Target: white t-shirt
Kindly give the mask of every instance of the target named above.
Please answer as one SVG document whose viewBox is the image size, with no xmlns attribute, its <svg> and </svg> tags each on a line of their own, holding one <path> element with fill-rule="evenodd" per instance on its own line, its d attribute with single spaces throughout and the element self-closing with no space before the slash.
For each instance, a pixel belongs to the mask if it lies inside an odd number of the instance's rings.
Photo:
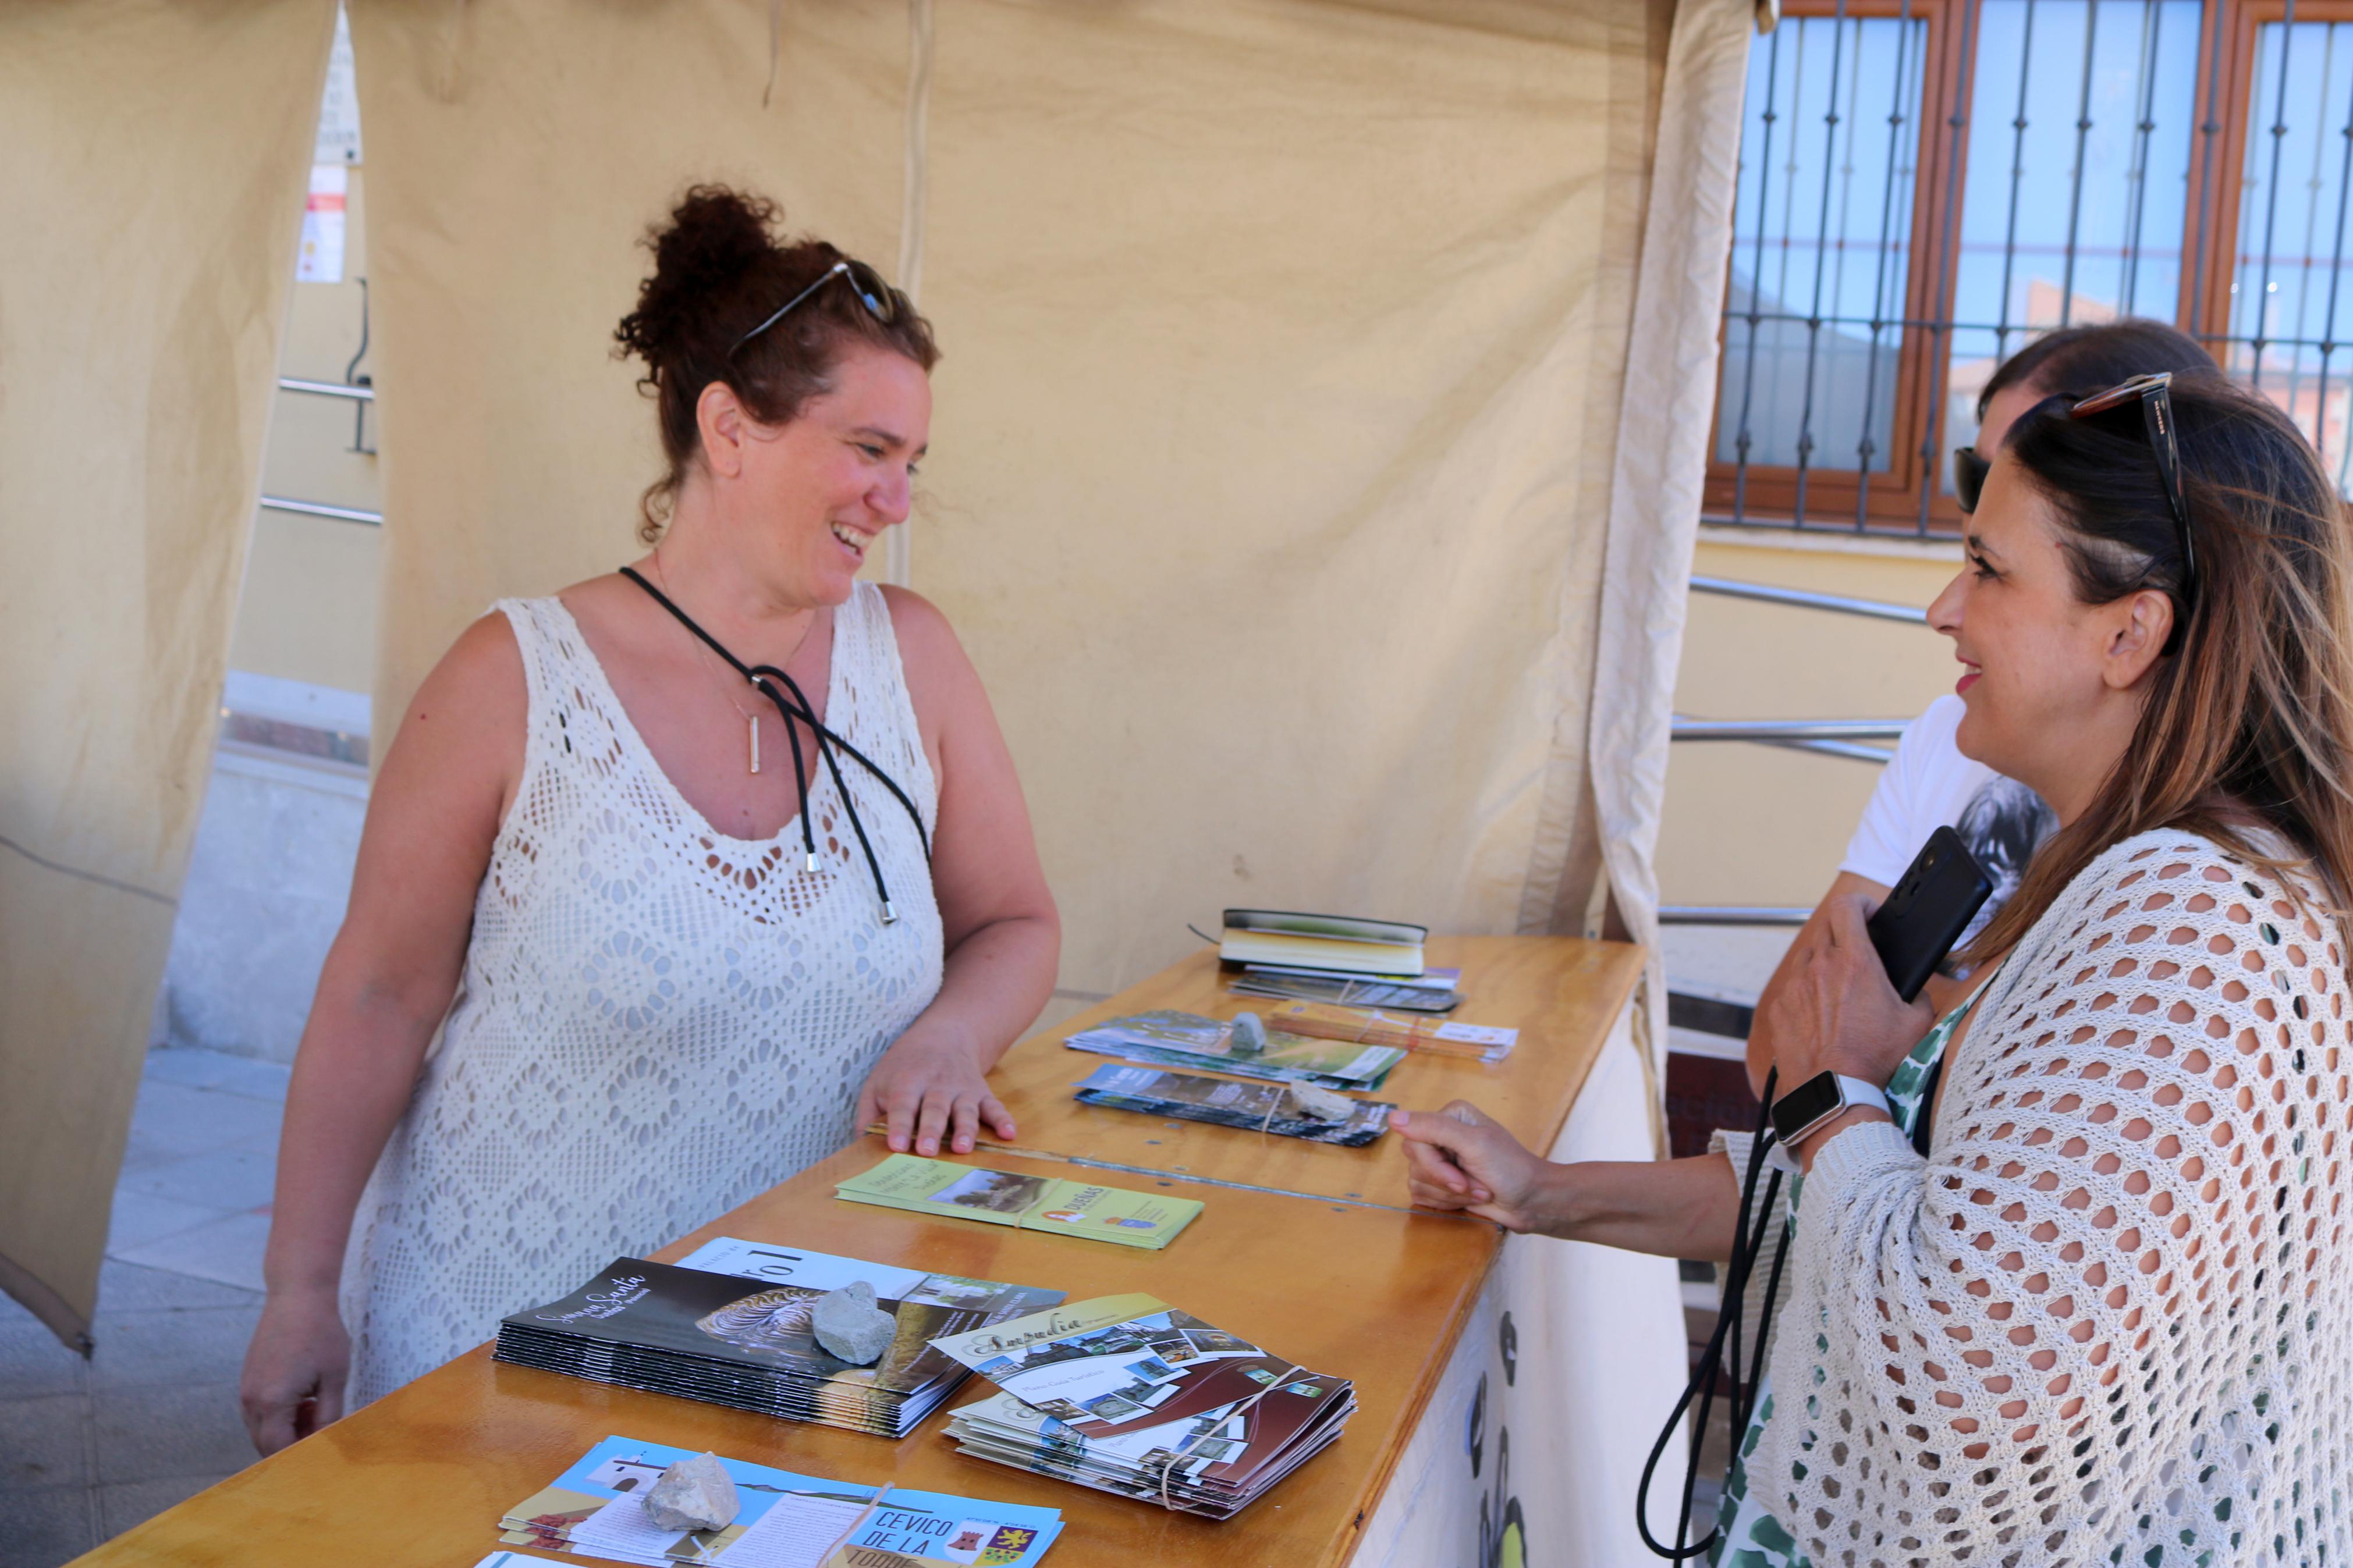
<svg viewBox="0 0 2353 1568">
<path fill-rule="evenodd" d="M 2054 813 L 2030 789 L 1959 753 L 1954 737 L 1967 707 L 1957 695 L 1939 696 L 1921 716 L 1907 726 L 1891 763 L 1886 765 L 1847 848 L 1841 868 L 1892 889 L 1937 826 L 1952 826 L 1995 883 L 1994 891 L 1961 941 L 1969 941 L 2015 889 L 2033 850 L 2058 826 Z"/>
</svg>

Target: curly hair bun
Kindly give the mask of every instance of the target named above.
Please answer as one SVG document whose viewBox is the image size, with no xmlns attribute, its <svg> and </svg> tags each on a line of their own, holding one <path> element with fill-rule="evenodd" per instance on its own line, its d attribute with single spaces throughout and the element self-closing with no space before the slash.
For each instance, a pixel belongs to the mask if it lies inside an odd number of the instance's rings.
<svg viewBox="0 0 2353 1568">
<path fill-rule="evenodd" d="M 707 332 L 715 305 L 723 307 L 778 248 L 773 232 L 783 216 L 776 202 L 716 184 L 698 184 L 689 189 L 671 211 L 667 223 L 649 230 L 643 243 L 653 253 L 655 268 L 640 287 L 636 310 L 621 321 L 615 335 L 621 347 L 655 369 L 673 361 L 691 340 Z"/>
</svg>

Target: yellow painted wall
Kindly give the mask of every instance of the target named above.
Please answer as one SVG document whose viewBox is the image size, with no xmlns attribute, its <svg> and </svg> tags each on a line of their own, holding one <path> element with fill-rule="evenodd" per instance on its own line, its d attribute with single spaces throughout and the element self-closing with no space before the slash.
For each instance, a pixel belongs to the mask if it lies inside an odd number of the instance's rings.
<svg viewBox="0 0 2353 1568">
<path fill-rule="evenodd" d="M 371 689 L 375 654 L 381 530 L 363 525 L 265 510 L 259 513 L 229 659 L 236 669 L 358 691 Z M 276 400 L 264 461 L 263 493 L 376 510 L 382 508 L 376 458 L 352 453 L 354 406 L 347 401 L 280 393 Z M 343 283 L 295 283 L 281 366 L 284 375 L 339 383 L 360 341 L 366 250 L 363 169 L 350 168 Z M 368 445 L 374 445 L 375 420 L 370 413 Z"/>
<path fill-rule="evenodd" d="M 1873 764 L 1748 743 L 1684 742 L 1672 752 L 1658 863 L 1664 902 L 1681 904 L 1811 904 L 1827 886 L 1880 770 Z M 1694 593 L 1675 698 L 1676 711 L 1696 719 L 1910 718 L 1951 687 L 1957 671 L 1947 641 L 1926 628 Z M 1709 528 L 1697 549 L 1694 574 L 1925 606 L 1959 568 L 1958 550 L 1952 543 L 1825 539 L 1774 530 Z"/>
</svg>

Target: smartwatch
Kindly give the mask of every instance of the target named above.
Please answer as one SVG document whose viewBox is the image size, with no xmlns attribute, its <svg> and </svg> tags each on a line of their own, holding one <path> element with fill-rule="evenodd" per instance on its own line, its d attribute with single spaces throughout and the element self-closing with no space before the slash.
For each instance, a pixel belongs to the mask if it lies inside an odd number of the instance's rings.
<svg viewBox="0 0 2353 1568">
<path fill-rule="evenodd" d="M 1777 1099 L 1770 1109 L 1770 1118 L 1780 1145 L 1792 1150 L 1817 1129 L 1847 1110 L 1863 1105 L 1893 1113 L 1883 1089 L 1865 1080 L 1824 1070 Z"/>
</svg>

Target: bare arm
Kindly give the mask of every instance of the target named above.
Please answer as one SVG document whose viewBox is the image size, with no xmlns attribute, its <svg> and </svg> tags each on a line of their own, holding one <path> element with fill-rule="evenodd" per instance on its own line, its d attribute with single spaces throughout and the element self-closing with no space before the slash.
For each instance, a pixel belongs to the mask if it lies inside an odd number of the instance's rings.
<svg viewBox="0 0 2353 1568">
<path fill-rule="evenodd" d="M 325 963 L 290 1083 L 265 1268 L 268 1300 L 245 1369 L 240 1395 L 256 1447 L 267 1455 L 341 1415 L 349 1349 L 335 1301 L 344 1250 L 361 1191 L 411 1095 L 425 1051 L 454 994 L 469 939 L 473 904 L 508 798 L 520 773 L 527 701 L 519 654 L 504 617 L 490 616 L 469 630 L 420 689 L 394 741 L 372 795 L 345 920 Z"/>
<path fill-rule="evenodd" d="M 943 1145 L 968 1153 L 983 1121 L 1002 1139 L 1017 1135 L 1013 1121 L 982 1078 L 1037 1016 L 1050 993 L 1059 955 L 1060 919 L 1037 855 L 1031 826 L 1010 755 L 979 679 L 941 612 L 916 595 L 886 588 L 910 690 L 939 782 L 939 820 L 934 837 L 933 882 L 943 920 L 945 964 L 941 991 L 879 1062 L 860 1096 L 860 1125 L 884 1119 L 891 1149 L 934 1155 Z"/>
<path fill-rule="evenodd" d="M 1467 1212 L 1516 1231 L 1593 1242 L 1651 1255 L 1723 1261 L 1730 1258 L 1740 1194 L 1729 1162 L 1720 1154 L 1660 1162 L 1548 1162 L 1525 1148 L 1506 1130 L 1462 1100 L 1440 1112 L 1398 1113 L 1390 1123 L 1405 1137 L 1412 1196 L 1419 1206 Z"/>
</svg>

